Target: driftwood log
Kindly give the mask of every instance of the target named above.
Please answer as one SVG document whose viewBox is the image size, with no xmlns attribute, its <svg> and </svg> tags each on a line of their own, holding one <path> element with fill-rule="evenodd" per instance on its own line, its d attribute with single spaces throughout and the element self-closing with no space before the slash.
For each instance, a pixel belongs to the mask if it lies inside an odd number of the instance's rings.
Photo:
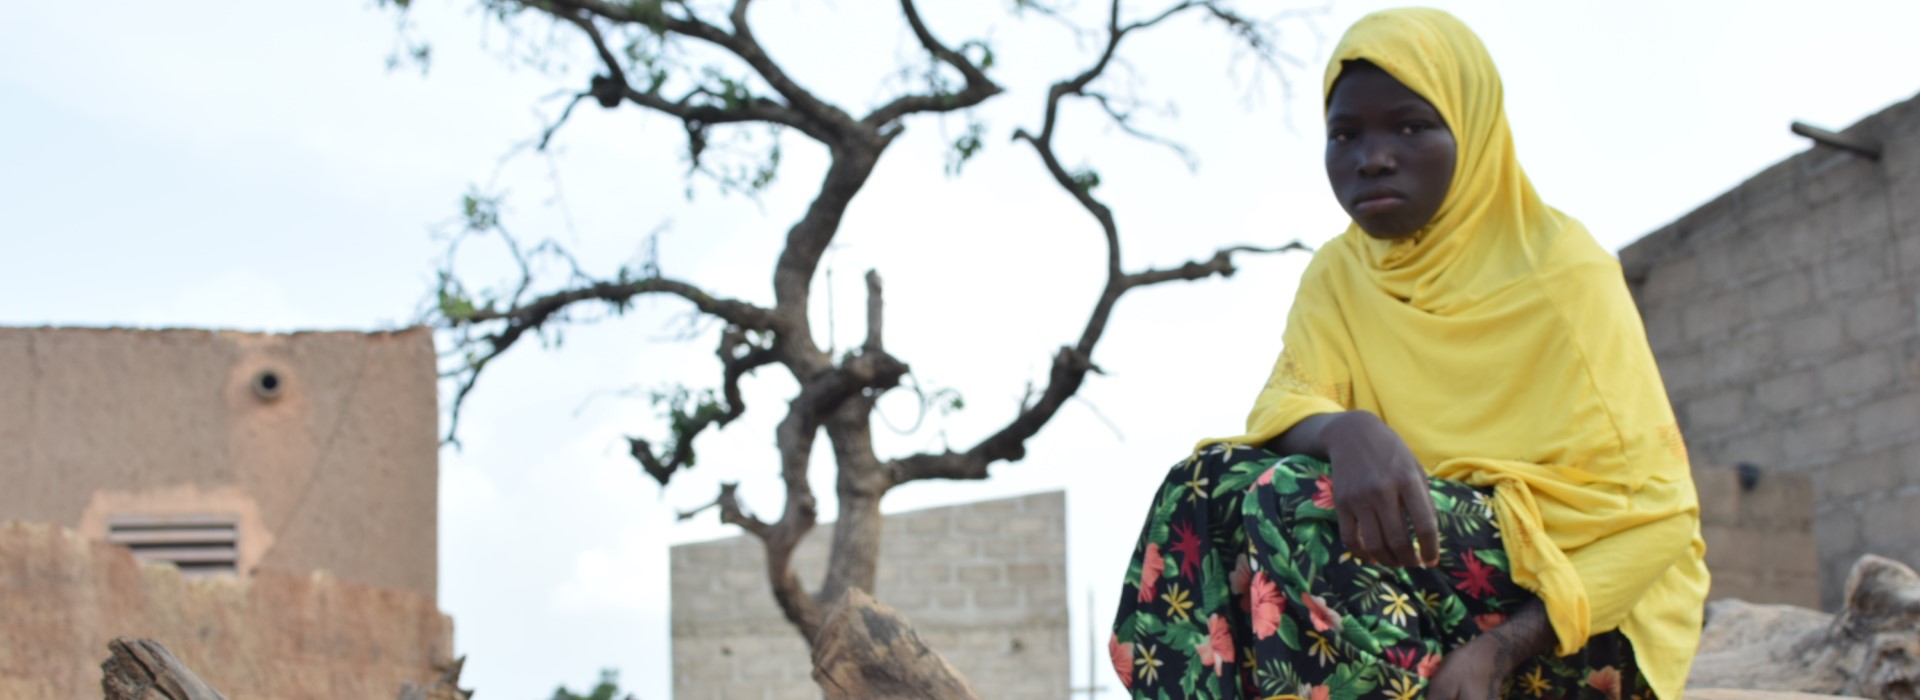
<svg viewBox="0 0 1920 700">
<path fill-rule="evenodd" d="M 1920 575 L 1899 562 L 1868 554 L 1857 562 L 1849 575 L 1844 608 L 1836 615 L 1785 605 L 1755 605 L 1735 600 L 1710 603 L 1707 622 L 1689 682 L 1689 697 L 1704 688 L 1748 689 L 1851 696 L 1881 700 L 1920 700 L 1920 597 Z"/>
<path fill-rule="evenodd" d="M 813 677 L 829 700 L 874 700 L 904 698 L 923 700 L 979 700 L 963 676 L 921 640 L 905 617 L 856 588 L 848 589 L 828 612 L 813 643 Z"/>
<path fill-rule="evenodd" d="M 210 687 L 162 646 L 150 640 L 121 637 L 109 643 L 110 656 L 102 665 L 102 688 L 105 700 L 226 700 L 225 696 Z"/>
</svg>

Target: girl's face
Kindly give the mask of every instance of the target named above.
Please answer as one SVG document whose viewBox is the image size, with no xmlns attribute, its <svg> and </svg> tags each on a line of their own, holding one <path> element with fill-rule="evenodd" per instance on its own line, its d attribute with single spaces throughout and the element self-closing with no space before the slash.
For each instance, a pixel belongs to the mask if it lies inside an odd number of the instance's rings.
<svg viewBox="0 0 1920 700">
<path fill-rule="evenodd" d="M 1456 161 L 1456 143 L 1449 129 L 1433 105 L 1373 64 L 1357 61 L 1345 66 L 1329 100 L 1325 162 L 1330 184 L 1342 207 L 1367 234 L 1378 239 L 1399 239 L 1413 234 L 1434 218 L 1450 187 Z"/>
</svg>

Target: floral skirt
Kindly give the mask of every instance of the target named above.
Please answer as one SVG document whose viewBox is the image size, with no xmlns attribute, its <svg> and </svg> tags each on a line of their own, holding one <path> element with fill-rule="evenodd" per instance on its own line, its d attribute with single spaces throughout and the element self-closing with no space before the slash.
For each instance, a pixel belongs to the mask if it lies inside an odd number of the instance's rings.
<svg viewBox="0 0 1920 700">
<path fill-rule="evenodd" d="M 1357 700 L 1361 698 L 1419 699 L 1445 653 L 1506 620 L 1506 613 L 1535 597 L 1513 582 L 1488 492 L 1455 481 L 1429 480 L 1440 528 L 1440 566 L 1427 569 L 1400 569 L 1362 564 L 1348 555 L 1337 532 L 1328 466 L 1318 460 L 1223 444 L 1173 468 L 1156 496 L 1128 570 L 1110 645 L 1113 667 L 1134 698 Z M 1549 652 L 1524 663 L 1505 686 L 1504 698 L 1611 700 L 1653 700 L 1625 636 L 1614 630 L 1592 638 L 1582 651 L 1562 658 Z"/>
</svg>

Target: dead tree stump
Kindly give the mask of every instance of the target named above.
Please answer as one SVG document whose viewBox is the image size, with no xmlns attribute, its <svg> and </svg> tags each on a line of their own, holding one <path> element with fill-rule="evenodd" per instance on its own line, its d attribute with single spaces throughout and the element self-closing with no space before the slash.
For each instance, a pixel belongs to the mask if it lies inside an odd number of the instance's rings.
<svg viewBox="0 0 1920 700">
<path fill-rule="evenodd" d="M 963 676 L 938 654 L 923 643 L 904 616 L 856 588 L 850 589 L 829 611 L 813 644 L 813 676 L 828 700 L 855 700 L 908 698 L 927 700 L 979 700 Z"/>
<path fill-rule="evenodd" d="M 1689 682 L 1689 688 L 1758 689 L 1859 697 L 1877 700 L 1920 700 L 1920 574 L 1894 560 L 1867 554 L 1854 565 L 1847 584 L 1845 607 L 1836 615 L 1784 605 L 1754 605 L 1735 600 L 1717 601 L 1708 606 L 1709 616 Z"/>
<path fill-rule="evenodd" d="M 120 637 L 109 643 L 110 656 L 102 665 L 102 688 L 105 700 L 226 700 L 225 696 L 211 688 L 160 644 L 151 640 Z"/>
</svg>

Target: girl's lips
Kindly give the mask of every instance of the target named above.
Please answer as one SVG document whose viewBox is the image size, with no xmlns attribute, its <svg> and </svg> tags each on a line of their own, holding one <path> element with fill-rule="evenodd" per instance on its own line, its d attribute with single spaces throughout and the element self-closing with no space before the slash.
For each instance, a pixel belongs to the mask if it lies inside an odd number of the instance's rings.
<svg viewBox="0 0 1920 700">
<path fill-rule="evenodd" d="M 1375 215 L 1392 209 L 1404 204 L 1406 200 L 1402 197 L 1394 196 L 1381 196 L 1363 200 L 1355 204 L 1356 215 Z"/>
</svg>

